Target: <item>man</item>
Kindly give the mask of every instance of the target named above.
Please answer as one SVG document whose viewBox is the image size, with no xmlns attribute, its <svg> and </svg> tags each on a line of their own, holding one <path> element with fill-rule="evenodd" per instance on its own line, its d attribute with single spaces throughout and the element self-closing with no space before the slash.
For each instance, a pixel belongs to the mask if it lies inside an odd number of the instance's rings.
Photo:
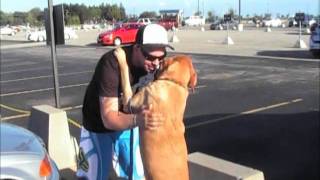
<svg viewBox="0 0 320 180">
<path fill-rule="evenodd" d="M 83 126 L 81 130 L 79 159 L 77 175 L 79 178 L 83 178 L 91 180 L 106 180 L 109 174 L 112 164 L 118 177 L 129 179 L 143 179 L 144 177 L 139 148 L 138 133 L 137 126 L 153 129 L 161 126 L 162 120 L 161 114 L 151 113 L 152 107 L 143 107 L 138 114 L 127 114 L 122 112 L 121 101 L 121 97 L 122 89 L 120 79 L 119 65 L 114 54 L 114 49 L 102 56 L 97 65 L 91 81 L 87 88 L 83 104 Z M 166 54 L 166 47 L 174 48 L 168 45 L 167 32 L 162 26 L 155 24 L 150 24 L 139 29 L 136 38 L 136 44 L 122 48 L 125 52 L 129 68 L 130 83 L 134 88 L 138 88 L 153 80 L 154 72 L 158 69 Z"/>
</svg>

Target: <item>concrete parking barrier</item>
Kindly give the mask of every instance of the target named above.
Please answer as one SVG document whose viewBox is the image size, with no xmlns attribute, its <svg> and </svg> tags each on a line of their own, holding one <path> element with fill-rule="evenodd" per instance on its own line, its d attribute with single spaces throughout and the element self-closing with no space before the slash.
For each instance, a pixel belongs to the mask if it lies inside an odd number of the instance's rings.
<svg viewBox="0 0 320 180">
<path fill-rule="evenodd" d="M 309 28 L 306 28 L 305 31 L 306 34 L 310 34 L 311 32 Z"/>
<path fill-rule="evenodd" d="M 241 32 L 243 31 L 243 24 L 238 24 L 238 31 Z"/>
<path fill-rule="evenodd" d="M 306 49 L 307 47 L 306 43 L 301 39 L 298 39 L 295 44 L 294 46 L 295 48 Z"/>
<path fill-rule="evenodd" d="M 267 27 L 265 31 L 266 32 L 272 32 L 271 28 L 269 27 Z"/>
<path fill-rule="evenodd" d="M 224 41 L 223 44 L 232 45 L 234 44 L 234 42 L 230 36 L 227 36 Z"/>
<path fill-rule="evenodd" d="M 175 43 L 179 42 L 179 40 L 177 36 L 175 31 L 173 31 L 173 34 L 170 40 L 170 42 Z"/>
<path fill-rule="evenodd" d="M 198 152 L 196 152 L 189 155 L 189 160 L 188 162 L 189 166 L 189 170 L 190 180 L 246 180 L 264 180 L 264 175 L 261 171 L 237 164 L 221 159 L 211 156 Z"/>
<path fill-rule="evenodd" d="M 74 138 L 70 136 L 68 121 L 66 113 L 64 110 L 58 109 L 48 105 L 40 105 L 38 106 L 33 106 L 31 111 L 31 115 L 29 121 L 28 128 L 40 137 L 42 138 L 47 147 L 50 156 L 56 163 L 59 169 L 76 169 L 76 156 L 78 148 L 77 143 Z"/>
</svg>

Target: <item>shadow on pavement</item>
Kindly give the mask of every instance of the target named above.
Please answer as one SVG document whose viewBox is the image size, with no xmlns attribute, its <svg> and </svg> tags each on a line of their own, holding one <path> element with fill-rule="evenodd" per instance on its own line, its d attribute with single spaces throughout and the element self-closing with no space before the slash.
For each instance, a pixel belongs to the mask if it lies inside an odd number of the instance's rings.
<svg viewBox="0 0 320 180">
<path fill-rule="evenodd" d="M 316 180 L 320 179 L 319 172 L 319 111 L 309 111 L 311 112 L 292 114 L 260 114 L 246 115 L 234 118 L 216 122 L 193 128 L 187 129 L 185 134 L 188 147 L 189 153 L 196 152 L 200 152 L 257 169 L 263 171 L 266 180 L 299 180 L 303 179 Z M 230 115 L 230 114 L 210 114 L 206 115 L 202 115 L 185 119 L 186 125 Z"/>
<path fill-rule="evenodd" d="M 90 44 L 86 44 L 85 46 L 94 47 L 105 47 L 97 43 L 88 43 Z"/>
<path fill-rule="evenodd" d="M 309 50 L 293 50 L 291 51 L 261 51 L 257 52 L 257 55 L 260 56 L 264 56 L 279 57 L 294 58 L 299 59 L 303 58 L 304 59 L 317 59 L 315 58 L 314 58 Z"/>
<path fill-rule="evenodd" d="M 285 34 L 289 35 L 294 35 L 298 37 L 299 35 L 299 31 L 295 32 L 291 32 Z M 302 29 L 301 35 L 310 35 L 310 33 L 306 33 L 306 29 Z"/>
<path fill-rule="evenodd" d="M 68 168 L 60 170 L 60 180 L 76 180 L 77 178 L 75 172 L 75 170 L 73 169 Z"/>
</svg>

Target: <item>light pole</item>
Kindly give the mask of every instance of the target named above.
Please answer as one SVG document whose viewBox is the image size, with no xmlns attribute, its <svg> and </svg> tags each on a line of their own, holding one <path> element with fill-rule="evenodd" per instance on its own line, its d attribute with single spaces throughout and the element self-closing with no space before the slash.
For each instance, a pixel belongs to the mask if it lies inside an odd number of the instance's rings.
<svg viewBox="0 0 320 180">
<path fill-rule="evenodd" d="M 199 7 L 199 0 L 198 1 L 198 7 L 197 12 L 198 16 L 200 16 Z"/>
<path fill-rule="evenodd" d="M 58 67 L 56 59 L 56 47 L 54 30 L 53 13 L 53 9 L 52 0 L 48 0 L 48 9 L 49 19 L 48 17 L 49 22 L 49 26 L 51 38 L 51 44 L 50 42 L 51 48 L 51 52 L 53 71 L 54 87 L 55 91 L 55 100 L 56 108 L 60 108 L 60 93 L 59 86 L 58 71 Z"/>
<path fill-rule="evenodd" d="M 241 22 L 241 0 L 239 0 L 239 25 Z"/>
<path fill-rule="evenodd" d="M 201 10 L 203 10 L 202 13 L 203 19 L 205 15 L 204 8 L 204 0 L 202 2 L 203 9 Z"/>
</svg>

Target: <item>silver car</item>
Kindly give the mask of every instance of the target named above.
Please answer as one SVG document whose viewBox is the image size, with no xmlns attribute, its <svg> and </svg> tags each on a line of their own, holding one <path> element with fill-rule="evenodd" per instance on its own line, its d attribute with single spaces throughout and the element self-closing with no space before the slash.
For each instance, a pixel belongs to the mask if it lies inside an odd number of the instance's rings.
<svg viewBox="0 0 320 180">
<path fill-rule="evenodd" d="M 7 123 L 0 123 L 0 164 L 1 170 L 0 179 L 25 180 L 58 180 L 60 175 L 59 174 L 59 170 L 54 162 L 49 156 L 43 142 L 40 138 L 30 131 L 20 127 Z"/>
</svg>

